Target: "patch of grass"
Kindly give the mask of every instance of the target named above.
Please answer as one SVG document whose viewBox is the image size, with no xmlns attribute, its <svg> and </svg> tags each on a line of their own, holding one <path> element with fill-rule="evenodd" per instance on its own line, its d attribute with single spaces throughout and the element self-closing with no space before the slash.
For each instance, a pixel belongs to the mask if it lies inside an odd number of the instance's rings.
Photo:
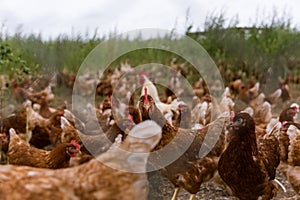
<svg viewBox="0 0 300 200">
<path fill-rule="evenodd" d="M 271 68 L 283 76 L 289 73 L 300 74 L 300 31 L 291 26 L 291 19 L 284 14 L 280 15 L 275 9 L 274 13 L 260 21 L 257 20 L 251 27 L 239 27 L 239 22 L 237 18 L 227 19 L 224 13 L 216 13 L 207 16 L 204 26 L 199 28 L 200 32 L 191 32 L 192 24 L 187 27 L 186 34 L 195 40 L 203 46 L 219 67 L 224 62 L 233 71 L 244 70 L 249 77 L 256 71 L 256 73 L 264 72 Z M 32 34 L 26 35 L 19 31 L 13 35 L 5 35 L 0 38 L 0 47 L 6 44 L 13 53 L 14 61 L 7 60 L 0 57 L 0 63 L 5 62 L 7 67 L 1 67 L 1 72 L 9 72 L 16 73 L 17 69 L 23 72 L 48 71 L 65 70 L 76 73 L 81 64 L 89 53 L 93 49 L 101 42 L 112 38 L 117 33 L 112 33 L 107 37 L 99 37 L 96 30 L 92 37 L 86 37 L 79 33 L 76 35 L 70 36 L 62 34 L 55 38 L 47 40 L 43 40 L 41 34 Z M 173 54 L 167 52 L 151 49 L 144 49 L 131 52 L 122 56 L 112 63 L 112 67 L 116 67 L 127 58 L 129 57 L 133 66 L 151 62 L 156 62 L 168 65 L 173 57 L 177 57 L 179 62 L 186 62 L 181 58 Z M 134 47 L 143 40 L 138 36 L 134 39 L 124 38 L 116 38 L 111 44 L 111 51 L 107 53 L 104 57 L 110 56 L 116 43 L 121 43 L 130 47 Z M 160 38 L 150 39 L 146 42 L 157 43 L 165 39 L 172 39 L 180 47 L 181 38 L 174 38 L 172 34 Z M 198 79 L 191 74 L 189 78 L 194 80 Z"/>
</svg>

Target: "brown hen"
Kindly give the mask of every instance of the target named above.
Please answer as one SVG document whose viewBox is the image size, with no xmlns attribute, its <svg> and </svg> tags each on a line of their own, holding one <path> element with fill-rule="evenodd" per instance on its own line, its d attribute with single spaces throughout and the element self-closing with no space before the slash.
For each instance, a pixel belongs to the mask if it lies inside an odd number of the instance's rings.
<svg viewBox="0 0 300 200">
<path fill-rule="evenodd" d="M 124 142 L 118 148 L 114 145 L 110 150 L 87 163 L 76 167 L 64 169 L 50 170 L 52 169 L 39 169 L 30 167 L 7 165 L 0 168 L 1 177 L 0 178 L 0 195 L 2 199 L 7 199 L 14 200 L 23 199 L 28 200 L 33 199 L 37 200 L 52 199 L 70 199 L 93 200 L 108 200 L 106 199 L 117 200 L 121 199 L 128 200 L 135 200 L 146 199 L 147 193 L 147 181 L 145 173 L 145 168 L 149 151 L 157 144 L 161 137 L 161 129 L 156 123 L 147 121 L 139 124 L 132 129 Z"/>
<path fill-rule="evenodd" d="M 226 149 L 221 156 L 218 165 L 218 170 L 221 177 L 224 181 L 231 189 L 234 195 L 242 200 L 256 200 L 259 198 L 263 200 L 273 198 L 276 194 L 277 186 L 274 180 L 276 171 L 280 161 L 279 156 L 279 145 L 277 139 L 272 134 L 268 134 L 257 142 L 255 132 L 255 123 L 251 116 L 247 113 L 239 113 L 234 118 L 230 126 L 231 139 Z"/>
<path fill-rule="evenodd" d="M 153 171 L 151 167 L 160 168 L 161 173 L 170 180 L 175 187 L 175 191 L 172 199 L 176 199 L 179 189 L 183 188 L 191 194 L 191 199 L 194 199 L 196 194 L 199 190 L 202 183 L 211 179 L 216 171 L 217 167 L 218 157 L 221 153 L 224 147 L 224 141 L 225 139 L 223 125 L 224 127 L 225 117 L 221 117 L 209 125 L 200 130 L 183 129 L 174 127 L 168 123 L 164 116 L 157 107 L 152 97 L 146 93 L 142 97 L 141 95 L 139 102 L 139 107 L 143 120 L 151 119 L 158 123 L 162 128 L 162 137 L 158 144 L 154 149 L 154 156 L 150 157 L 151 165 L 149 169 Z M 168 165 L 161 168 L 161 163 L 167 161 Z M 213 147 L 212 151 L 209 147 Z M 210 130 L 210 134 L 207 134 Z"/>
<path fill-rule="evenodd" d="M 51 151 L 47 151 L 39 149 L 32 147 L 30 147 L 28 143 L 20 138 L 19 138 L 14 129 L 10 129 L 10 138 L 7 155 L 10 164 L 18 165 L 33 166 L 31 167 L 46 168 L 55 169 L 68 167 L 70 158 L 75 156 L 80 151 L 80 147 L 74 140 L 70 143 L 65 143 L 58 146 Z"/>
<path fill-rule="evenodd" d="M 285 170 L 287 170 L 285 174 L 288 180 L 295 191 L 299 194 L 300 194 L 300 175 L 299 177 L 300 171 L 300 124 L 296 123 L 289 123 L 290 127 L 288 128 L 287 133 L 288 134 L 290 139 L 290 143 L 288 157 L 288 165 Z"/>
</svg>

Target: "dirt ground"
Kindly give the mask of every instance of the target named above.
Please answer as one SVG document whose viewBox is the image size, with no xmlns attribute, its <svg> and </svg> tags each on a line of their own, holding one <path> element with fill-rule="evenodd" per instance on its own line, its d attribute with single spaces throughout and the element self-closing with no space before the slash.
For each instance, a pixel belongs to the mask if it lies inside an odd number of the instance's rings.
<svg viewBox="0 0 300 200">
<path fill-rule="evenodd" d="M 152 172 L 148 174 L 149 187 L 149 191 L 148 200 L 171 200 L 174 190 L 173 185 L 166 178 L 161 176 L 158 172 Z M 226 191 L 224 186 L 220 184 L 211 181 L 206 183 L 201 186 L 199 191 L 196 196 L 196 200 L 237 200 L 237 198 L 230 196 Z M 287 190 L 285 194 L 280 187 L 274 200 L 300 200 L 300 196 L 297 197 L 296 194 L 287 180 L 278 170 L 276 178 L 284 185 Z M 183 189 L 179 191 L 178 200 L 185 200 L 189 199 L 190 194 Z"/>
</svg>

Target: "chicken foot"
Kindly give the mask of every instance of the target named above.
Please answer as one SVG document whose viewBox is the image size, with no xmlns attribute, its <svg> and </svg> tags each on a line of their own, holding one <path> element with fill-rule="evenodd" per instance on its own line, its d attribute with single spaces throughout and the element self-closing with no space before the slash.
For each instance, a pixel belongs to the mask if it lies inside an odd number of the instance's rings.
<svg viewBox="0 0 300 200">
<path fill-rule="evenodd" d="M 180 191 L 180 187 L 176 187 L 173 195 L 171 200 L 176 200 L 179 192 Z"/>
</svg>

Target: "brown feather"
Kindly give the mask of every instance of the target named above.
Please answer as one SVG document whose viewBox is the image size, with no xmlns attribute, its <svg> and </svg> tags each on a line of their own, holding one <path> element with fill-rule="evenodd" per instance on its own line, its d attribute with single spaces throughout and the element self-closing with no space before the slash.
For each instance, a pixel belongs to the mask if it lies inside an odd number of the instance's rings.
<svg viewBox="0 0 300 200">
<path fill-rule="evenodd" d="M 230 130 L 232 137 L 226 149 L 221 156 L 218 165 L 218 170 L 221 177 L 224 181 L 231 189 L 234 195 L 243 200 L 255 200 L 260 197 L 263 199 L 271 199 L 276 193 L 277 187 L 273 180 L 275 177 L 275 171 L 279 164 L 279 147 L 278 142 L 273 135 L 260 140 L 259 139 L 258 146 L 256 142 L 254 120 L 246 113 L 238 113 L 235 117 L 231 126 Z"/>
<path fill-rule="evenodd" d="M 151 119 L 158 123 L 162 128 L 162 137 L 157 146 L 153 150 L 153 154 L 149 157 L 149 162 L 156 167 L 161 165 L 161 162 L 165 162 L 170 158 L 178 158 L 175 160 L 169 160 L 170 164 L 164 167 L 160 170 L 163 175 L 169 179 L 175 187 L 182 187 L 192 194 L 196 194 L 199 190 L 201 183 L 210 180 L 217 169 L 218 156 L 223 152 L 225 138 L 224 125 L 225 120 L 222 118 L 218 119 L 209 125 L 199 130 L 183 129 L 172 126 L 164 117 L 155 104 L 152 97 L 148 94 L 148 100 L 151 107 L 147 110 L 144 105 L 145 97 L 141 95 L 139 103 L 139 107 L 143 120 Z M 205 139 L 206 139 L 207 144 L 203 144 Z M 209 148 L 215 145 L 212 150 Z M 208 131 L 211 131 L 209 135 L 207 135 Z M 159 150 L 163 149 L 163 154 Z"/>
<path fill-rule="evenodd" d="M 69 165 L 70 156 L 66 153 L 67 148 L 73 145 L 68 143 L 64 144 L 61 144 L 51 151 L 43 150 L 28 146 L 30 145 L 15 134 L 11 133 L 10 136 L 10 140 L 7 154 L 8 160 L 10 164 L 19 165 L 23 165 L 41 168 L 49 168 L 53 169 L 62 168 L 68 167 Z"/>
<path fill-rule="evenodd" d="M 148 154 L 144 154 L 150 151 L 156 145 L 160 138 L 160 132 L 149 138 L 149 132 L 158 129 L 152 126 L 148 128 L 146 135 L 139 135 L 139 131 L 144 129 L 142 124 L 138 130 L 132 134 L 139 136 L 137 137 L 133 136 L 129 137 L 121 144 L 119 148 L 112 148 L 107 152 L 92 160 L 87 163 L 71 168 L 51 170 L 52 169 L 39 169 L 31 167 L 7 165 L 0 168 L 0 191 L 1 199 L 10 199 L 12 200 L 23 199 L 27 200 L 32 199 L 38 200 L 51 199 L 79 199 L 84 200 L 107 199 L 116 200 L 120 199 L 129 200 L 133 200 L 146 199 L 147 195 L 147 181 L 146 174 L 141 171 L 145 169 Z M 131 173 L 127 171 L 132 169 L 140 171 L 140 173 Z M 138 152 L 143 154 L 136 154 L 131 152 Z"/>
</svg>

